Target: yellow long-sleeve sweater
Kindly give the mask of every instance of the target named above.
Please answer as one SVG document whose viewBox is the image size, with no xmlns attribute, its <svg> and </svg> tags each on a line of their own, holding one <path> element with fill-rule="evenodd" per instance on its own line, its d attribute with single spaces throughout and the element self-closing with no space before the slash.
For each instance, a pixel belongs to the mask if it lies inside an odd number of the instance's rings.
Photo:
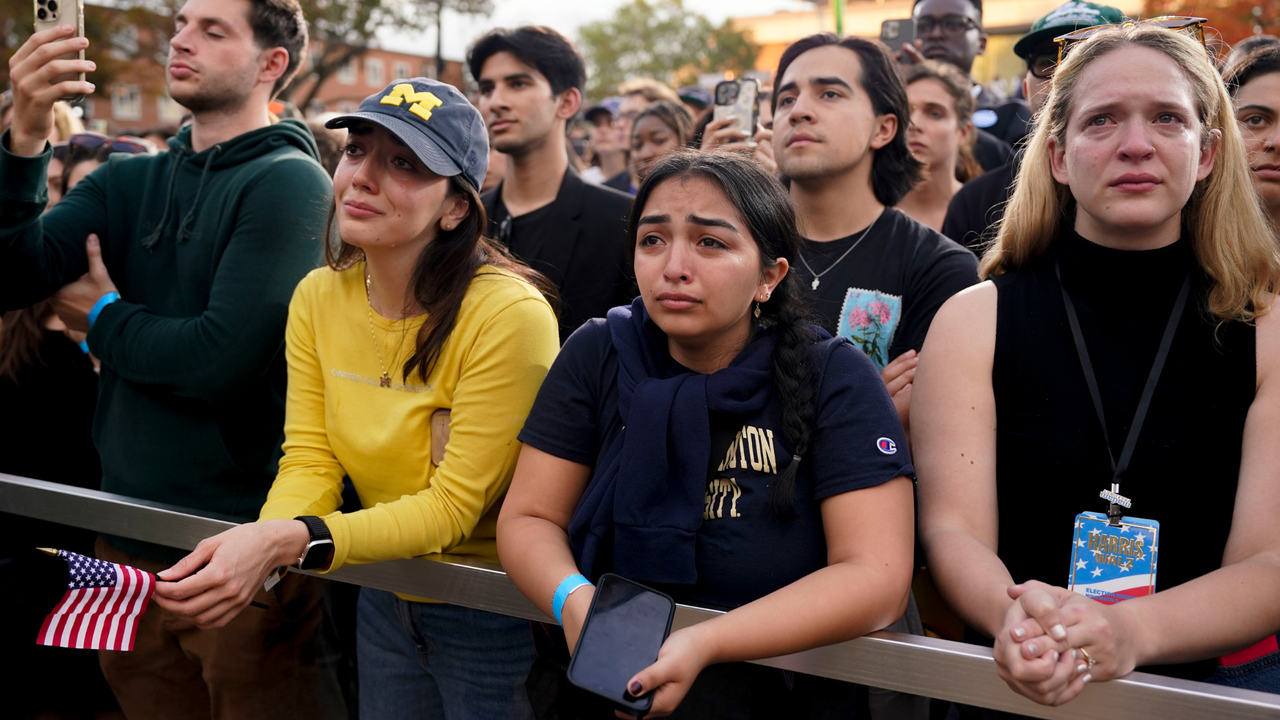
<svg viewBox="0 0 1280 720">
<path fill-rule="evenodd" d="M 298 285 L 291 302 L 286 337 L 288 376 L 284 453 L 279 472 L 260 514 L 261 520 L 321 515 L 332 532 L 335 548 L 331 568 L 449 551 L 496 562 L 495 530 L 500 498 L 508 488 L 521 446 L 516 439 L 558 349 L 558 330 L 552 309 L 537 290 L 512 274 L 487 266 L 478 271 L 467 292 L 455 326 L 425 384 L 417 374 L 402 382 L 402 364 L 410 357 L 424 317 L 395 322 L 372 314 L 373 332 L 364 284 L 364 263 L 343 271 L 316 269 Z M 431 418 L 438 409 L 450 410 L 449 439 L 438 467 L 433 464 Z M 365 509 L 348 514 L 338 513 L 343 475 L 349 475 Z M 380 387 L 381 369 L 373 340 L 376 336 L 394 386 Z"/>
</svg>

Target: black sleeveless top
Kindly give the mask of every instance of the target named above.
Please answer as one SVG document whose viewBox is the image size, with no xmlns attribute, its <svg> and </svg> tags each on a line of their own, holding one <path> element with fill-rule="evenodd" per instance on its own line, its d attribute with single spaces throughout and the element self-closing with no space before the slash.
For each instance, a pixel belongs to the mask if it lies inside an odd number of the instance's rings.
<svg viewBox="0 0 1280 720">
<path fill-rule="evenodd" d="M 1060 260 L 1062 280 L 1076 308 L 1102 398 L 1113 455 L 1119 457 L 1168 318 L 1187 272 L 1192 272 L 1192 293 L 1180 322 L 1120 492 L 1134 501 L 1129 515 L 1157 520 L 1161 527 L 1157 593 L 1219 569 L 1231 524 L 1241 458 L 1244 422 L 1256 390 L 1255 328 L 1240 322 L 1220 324 L 1205 311 L 1209 281 L 1196 264 L 1187 238 L 1155 251 L 1126 251 L 1102 247 L 1066 230 L 1052 251 L 1021 268 L 993 279 L 998 291 L 998 316 L 992 380 L 997 410 L 998 553 L 1016 583 L 1034 579 L 1064 587 L 1068 584 L 1074 517 L 1082 511 L 1105 512 L 1107 505 L 1097 494 L 1111 485 L 1110 461 L 1067 320 L 1053 260 Z M 1211 674 L 1212 661 L 1143 669 L 1198 680 Z"/>
</svg>

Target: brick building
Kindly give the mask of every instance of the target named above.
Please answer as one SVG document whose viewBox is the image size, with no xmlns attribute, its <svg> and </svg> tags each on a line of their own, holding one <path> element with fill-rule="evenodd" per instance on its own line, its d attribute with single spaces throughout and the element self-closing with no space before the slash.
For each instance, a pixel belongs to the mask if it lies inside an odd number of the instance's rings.
<svg viewBox="0 0 1280 720">
<path fill-rule="evenodd" d="M 436 77 L 436 62 L 434 57 L 371 48 L 363 56 L 356 58 L 326 80 L 305 112 L 309 116 L 325 112 L 353 112 L 364 98 L 382 89 L 393 79 L 411 77 Z M 442 80 L 466 92 L 464 71 L 459 61 L 446 60 Z M 296 90 L 291 98 L 300 104 L 310 92 L 312 83 L 308 82 Z"/>
</svg>

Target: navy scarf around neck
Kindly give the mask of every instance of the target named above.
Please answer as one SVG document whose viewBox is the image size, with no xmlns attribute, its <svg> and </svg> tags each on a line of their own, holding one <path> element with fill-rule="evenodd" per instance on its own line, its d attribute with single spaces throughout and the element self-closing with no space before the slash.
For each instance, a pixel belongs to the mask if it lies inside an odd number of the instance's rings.
<svg viewBox="0 0 1280 720">
<path fill-rule="evenodd" d="M 701 525 L 711 448 L 709 411 L 748 415 L 766 408 L 772 393 L 772 369 L 776 335 L 765 329 L 725 368 L 709 375 L 685 370 L 669 359 L 664 337 L 653 325 L 640 298 L 631 305 L 610 309 L 606 321 L 618 358 L 617 393 L 623 429 L 604 453 L 568 527 L 571 547 L 580 570 L 591 575 L 603 539 L 613 530 L 613 572 L 643 582 L 686 585 L 696 583 L 695 537 Z"/>
</svg>

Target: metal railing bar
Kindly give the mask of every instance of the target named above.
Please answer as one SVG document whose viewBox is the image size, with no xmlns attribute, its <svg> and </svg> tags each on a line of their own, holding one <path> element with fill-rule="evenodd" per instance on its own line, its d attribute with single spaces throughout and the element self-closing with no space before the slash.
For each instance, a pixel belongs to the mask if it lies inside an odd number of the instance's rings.
<svg viewBox="0 0 1280 720">
<path fill-rule="evenodd" d="M 1081 720 L 1103 716 L 1114 719 L 1159 717 L 1163 720 L 1210 717 L 1231 720 L 1280 717 L 1280 696 L 1138 673 L 1114 681 L 1090 686 L 1076 699 L 1059 709 L 1039 705 L 1011 691 L 997 675 L 989 648 L 932 638 L 882 631 L 856 640 L 782 657 L 756 661 L 762 665 L 1053 720 Z M 0 511 L 188 550 L 205 538 L 235 526 L 236 520 L 92 490 L 0 474 Z M 324 578 L 545 622 L 550 620 L 521 594 L 497 565 L 465 557 L 443 555 L 340 568 Z M 716 617 L 720 612 L 680 604 L 673 627 L 684 627 Z"/>
</svg>

